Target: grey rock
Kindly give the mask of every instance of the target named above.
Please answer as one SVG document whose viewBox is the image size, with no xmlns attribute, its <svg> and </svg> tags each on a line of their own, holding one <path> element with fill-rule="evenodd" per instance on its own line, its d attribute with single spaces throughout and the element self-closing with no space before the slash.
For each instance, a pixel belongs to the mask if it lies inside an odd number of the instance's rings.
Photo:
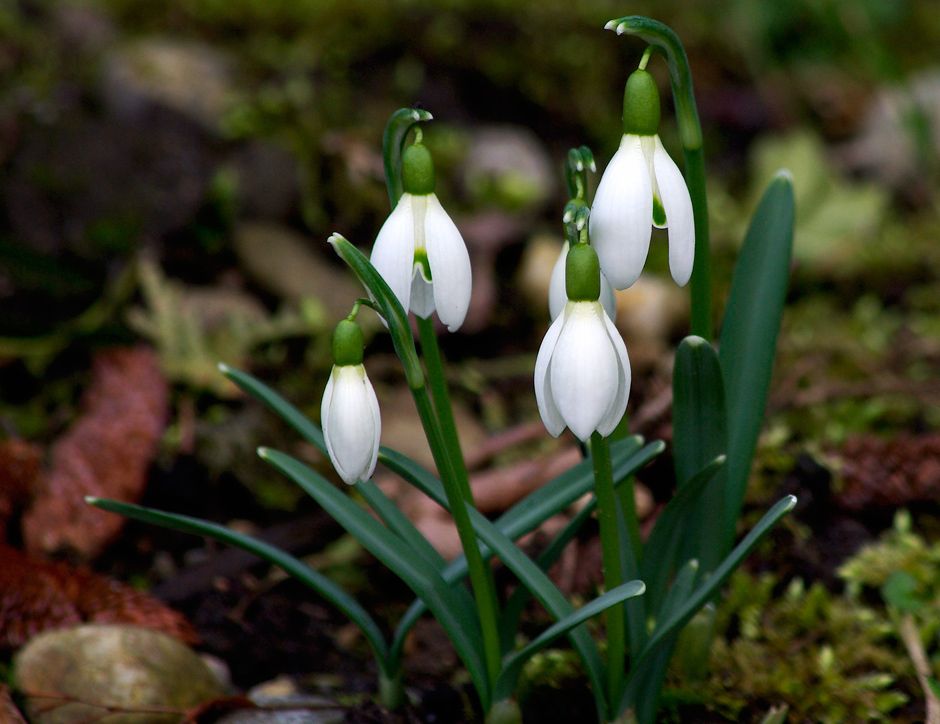
<svg viewBox="0 0 940 724">
<path fill-rule="evenodd" d="M 25 695 L 31 722 L 39 724 L 70 724 L 81 721 L 93 721 L 107 712 L 99 705 L 109 705 L 123 710 L 107 715 L 108 724 L 154 724 L 178 722 L 179 714 L 163 714 L 153 711 L 161 706 L 184 711 L 223 694 L 222 688 L 209 669 L 196 653 L 172 637 L 155 631 L 133 626 L 84 625 L 50 632 L 35 637 L 16 656 L 14 662 L 14 684 Z M 32 691 L 62 696 L 64 702 L 59 706 L 51 707 L 49 698 L 29 696 Z M 127 710 L 148 708 L 150 712 L 132 713 Z"/>
<path fill-rule="evenodd" d="M 482 202 L 489 202 L 502 207 L 514 209 L 536 209 L 548 201 L 554 191 L 556 171 L 552 162 L 537 136 L 527 129 L 513 126 L 493 126 L 479 129 L 471 135 L 464 166 L 464 183 L 468 190 Z"/>
<path fill-rule="evenodd" d="M 315 245 L 319 244 L 325 251 L 328 247 L 325 240 L 312 240 L 278 224 L 247 222 L 237 225 L 233 237 L 234 249 L 244 270 L 263 288 L 285 300 L 297 302 L 307 299 L 318 299 L 324 306 L 331 320 L 338 320 L 346 316 L 355 300 L 364 295 L 364 291 L 341 265 L 330 263 L 325 254 L 318 253 Z M 375 315 L 363 315 L 361 319 L 368 319 Z"/>
<path fill-rule="evenodd" d="M 235 94 L 231 60 L 219 50 L 203 43 L 156 37 L 135 40 L 113 50 L 105 59 L 103 77 L 105 98 L 112 110 L 123 116 L 140 116 L 154 105 L 164 106 L 198 122 L 211 131 L 218 130 L 224 115 Z"/>
</svg>

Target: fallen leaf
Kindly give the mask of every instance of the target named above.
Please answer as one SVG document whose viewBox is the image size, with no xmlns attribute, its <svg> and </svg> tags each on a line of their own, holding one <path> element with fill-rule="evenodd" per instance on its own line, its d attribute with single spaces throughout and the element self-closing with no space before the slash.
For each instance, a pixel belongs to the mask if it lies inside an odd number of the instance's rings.
<svg viewBox="0 0 940 724">
<path fill-rule="evenodd" d="M 39 483 L 35 499 L 23 518 L 23 537 L 27 551 L 51 554 L 66 552 L 87 560 L 98 554 L 119 533 L 124 519 L 90 507 L 83 501 L 86 494 L 132 502 L 138 501 L 146 484 L 147 472 L 165 425 L 167 410 L 168 388 L 154 352 L 146 347 L 114 349 L 98 353 L 94 360 L 90 384 L 83 400 L 83 412 L 63 437 L 53 445 L 51 468 Z"/>
<path fill-rule="evenodd" d="M 0 649 L 17 649 L 34 636 L 45 631 L 86 622 L 132 624 L 160 631 L 187 643 L 195 643 L 198 639 L 196 632 L 183 616 L 149 595 L 85 569 L 73 567 L 64 563 L 39 560 L 9 546 L 0 544 Z"/>
</svg>

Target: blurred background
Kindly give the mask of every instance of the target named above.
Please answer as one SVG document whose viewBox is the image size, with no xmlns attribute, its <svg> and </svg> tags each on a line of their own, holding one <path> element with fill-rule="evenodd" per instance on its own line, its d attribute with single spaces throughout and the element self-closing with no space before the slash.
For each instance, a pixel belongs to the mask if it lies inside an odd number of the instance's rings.
<svg viewBox="0 0 940 724">
<path fill-rule="evenodd" d="M 602 171 L 619 142 L 623 83 L 643 53 L 643 43 L 602 30 L 606 20 L 630 13 L 650 15 L 674 27 L 688 51 L 704 131 L 718 321 L 748 218 L 764 185 L 781 166 L 792 170 L 798 201 L 792 281 L 752 501 L 768 501 L 787 488 L 804 492 L 804 515 L 790 525 L 778 571 L 832 582 L 841 559 L 887 526 L 898 505 L 934 505 L 940 490 L 940 165 L 940 14 L 933 0 L 744 0 L 708 1 L 437 0 L 433 2 L 353 0 L 0 0 L 0 430 L 10 440 L 28 440 L 41 458 L 89 412 L 83 392 L 100 388 L 101 350 L 131 346 L 138 350 L 115 389 L 166 385 L 139 415 L 160 423 L 129 428 L 157 441 L 157 454 L 144 445 L 134 496 L 184 512 L 268 522 L 301 506 L 300 495 L 254 463 L 254 445 L 296 440 L 255 406 L 243 402 L 215 370 L 218 359 L 251 370 L 316 416 L 329 365 L 329 331 L 361 292 L 324 241 L 335 230 L 367 250 L 389 210 L 382 172 L 381 133 L 390 112 L 416 103 L 435 114 L 424 135 L 437 160 L 438 195 L 465 235 L 474 264 L 474 298 L 465 328 L 444 338 L 464 445 L 481 462 L 511 465 L 521 457 L 507 443 L 486 447 L 494 435 L 538 421 L 529 376 L 547 321 L 546 289 L 561 244 L 562 164 L 569 147 L 588 144 Z M 667 278 L 665 234 L 656 233 L 648 276 L 618 299 L 619 319 L 634 365 L 632 425 L 648 436 L 669 435 L 662 394 L 669 389 L 671 351 L 688 329 L 687 295 Z M 366 357 L 383 402 L 383 442 L 417 456 L 414 418 L 386 335 L 376 333 Z M 181 562 L 182 544 L 160 541 L 178 556 L 156 561 L 137 532 L 137 549 L 96 564 L 115 575 L 165 581 Z M 663 90 L 663 143 L 681 165 L 664 62 L 655 56 L 649 66 Z M 42 541 L 26 527 L 7 539 L 50 554 L 74 549 L 79 536 Z M 559 451 L 530 427 L 514 439 L 534 441 L 521 458 Z M 119 427 L 91 438 L 121 445 L 130 433 Z M 670 493 L 649 475 L 651 502 Z M 5 507 L 28 509 L 35 490 Z M 93 559 L 105 542 L 77 552 Z"/>
</svg>

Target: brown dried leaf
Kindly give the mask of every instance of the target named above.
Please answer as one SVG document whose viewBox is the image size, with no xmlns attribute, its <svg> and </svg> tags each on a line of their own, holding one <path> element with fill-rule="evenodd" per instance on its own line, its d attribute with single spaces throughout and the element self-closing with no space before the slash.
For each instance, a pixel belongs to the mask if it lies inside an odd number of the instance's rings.
<svg viewBox="0 0 940 724">
<path fill-rule="evenodd" d="M 26 720 L 12 699 L 9 689 L 6 685 L 0 684 L 0 722 L 4 722 L 4 724 L 26 724 Z"/>
<path fill-rule="evenodd" d="M 13 514 L 23 508 L 28 500 L 39 476 L 42 454 L 41 447 L 19 439 L 9 439 L 0 442 L 0 541 L 6 540 L 6 527 Z"/>
<path fill-rule="evenodd" d="M 940 495 L 940 433 L 924 434 L 901 434 L 889 439 L 868 435 L 857 436 L 848 440 L 836 454 L 842 461 L 841 475 L 842 485 L 835 498 L 843 508 L 854 510 L 881 507 L 895 507 L 923 501 L 935 501 Z"/>
<path fill-rule="evenodd" d="M 184 617 L 151 596 L 87 570 L 70 566 L 64 563 L 38 560 L 6 545 L 0 545 L 0 649 L 16 649 L 42 631 L 88 622 L 133 624 L 167 633 L 187 643 L 195 643 L 198 637 Z"/>
<path fill-rule="evenodd" d="M 33 504 L 23 519 L 23 536 L 27 549 L 32 552 L 56 553 L 66 551 L 85 559 L 93 558 L 117 535 L 123 524 L 123 518 L 90 507 L 84 501 L 84 496 L 91 495 L 133 502 L 140 498 L 146 482 L 146 474 L 165 424 L 168 393 L 168 385 L 160 370 L 156 354 L 147 347 L 113 349 L 99 353 L 93 363 L 91 382 L 83 400 L 83 414 L 52 448 L 52 465 Z"/>
</svg>

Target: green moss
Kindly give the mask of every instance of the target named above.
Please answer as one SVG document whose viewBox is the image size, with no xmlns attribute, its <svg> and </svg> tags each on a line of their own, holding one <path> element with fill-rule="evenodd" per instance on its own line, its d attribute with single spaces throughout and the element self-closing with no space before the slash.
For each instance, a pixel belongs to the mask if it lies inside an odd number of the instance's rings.
<svg viewBox="0 0 940 724">
<path fill-rule="evenodd" d="M 808 588 L 797 578 L 782 591 L 774 577 L 767 574 L 757 577 L 740 571 L 733 576 L 726 597 L 719 608 L 716 622 L 719 634 L 713 647 L 708 678 L 690 688 L 673 670 L 665 700 L 684 721 L 696 706 L 736 721 L 757 721 L 771 706 L 787 704 L 793 721 L 835 722 L 852 721 L 889 721 L 897 708 L 906 703 L 917 689 L 905 656 L 892 637 L 892 626 L 883 614 L 844 597 L 832 594 L 818 583 Z"/>
</svg>

